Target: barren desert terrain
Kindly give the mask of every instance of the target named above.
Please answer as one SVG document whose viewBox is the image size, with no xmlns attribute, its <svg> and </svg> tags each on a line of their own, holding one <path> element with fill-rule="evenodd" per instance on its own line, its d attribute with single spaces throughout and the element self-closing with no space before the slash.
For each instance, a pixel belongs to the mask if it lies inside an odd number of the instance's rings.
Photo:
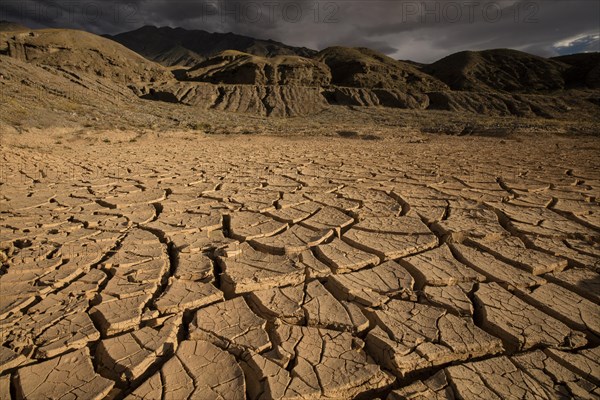
<svg viewBox="0 0 600 400">
<path fill-rule="evenodd" d="M 1 398 L 230 399 L 311 398 L 465 399 L 522 398 L 595 398 L 599 397 L 600 261 L 598 203 L 600 145 L 596 138 L 525 135 L 516 138 L 457 137 L 414 133 L 369 140 L 345 133 L 343 137 L 211 136 L 178 132 L 142 135 L 120 131 L 101 135 L 63 134 L 60 144 L 39 133 L 6 135 L 2 145 L 2 209 L 1 342 Z"/>
<path fill-rule="evenodd" d="M 459 52 L 429 65 L 397 60 L 367 48 L 332 47 L 318 51 L 235 35 L 150 27 L 110 37 L 66 29 L 35 30 L 0 22 L 0 399 L 107 399 L 111 400 L 248 399 L 600 399 L 600 81 L 600 52 L 551 59 L 507 49 Z"/>
</svg>

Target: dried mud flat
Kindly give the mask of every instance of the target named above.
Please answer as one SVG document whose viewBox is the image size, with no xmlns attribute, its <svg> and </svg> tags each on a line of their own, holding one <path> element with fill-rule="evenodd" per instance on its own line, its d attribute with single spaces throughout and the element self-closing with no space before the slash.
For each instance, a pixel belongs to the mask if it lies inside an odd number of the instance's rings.
<svg viewBox="0 0 600 400">
<path fill-rule="evenodd" d="M 64 144 L 2 144 L 0 319 L 0 398 L 145 399 L 349 399 L 353 398 L 412 399 L 547 399 L 600 397 L 600 291 L 599 142 L 593 138 L 526 137 L 522 139 L 431 137 L 421 140 L 386 139 L 375 141 L 330 138 L 202 137 L 191 140 L 174 137 L 89 145 L 75 139 Z"/>
</svg>

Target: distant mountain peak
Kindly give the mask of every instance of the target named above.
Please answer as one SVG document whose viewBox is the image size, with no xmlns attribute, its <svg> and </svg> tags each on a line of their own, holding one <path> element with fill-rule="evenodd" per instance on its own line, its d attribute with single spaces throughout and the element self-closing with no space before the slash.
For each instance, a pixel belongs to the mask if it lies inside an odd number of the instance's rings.
<svg viewBox="0 0 600 400">
<path fill-rule="evenodd" d="M 182 28 L 160 27 L 146 25 L 135 30 L 114 35 L 104 35 L 108 38 L 120 43 L 150 60 L 158 62 L 165 66 L 191 66 L 225 50 L 237 50 L 250 54 L 265 57 L 273 57 L 281 55 L 296 55 L 306 57 L 313 57 L 317 52 L 308 48 L 291 46 L 269 39 L 258 39 L 230 32 L 224 33 L 212 33 L 202 30 L 190 30 Z"/>
</svg>

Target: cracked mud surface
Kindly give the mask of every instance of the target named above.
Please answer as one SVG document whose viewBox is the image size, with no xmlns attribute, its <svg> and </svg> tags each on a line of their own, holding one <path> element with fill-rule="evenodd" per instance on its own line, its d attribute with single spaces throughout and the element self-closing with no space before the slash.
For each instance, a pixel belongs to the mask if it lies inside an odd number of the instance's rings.
<svg viewBox="0 0 600 400">
<path fill-rule="evenodd" d="M 600 244 L 598 142 L 588 138 L 586 143 L 562 139 L 503 141 L 481 138 L 436 138 L 420 143 L 396 142 L 392 139 L 370 143 L 339 139 L 232 137 L 185 141 L 173 136 L 160 142 L 84 145 L 75 141 L 69 147 L 29 148 L 2 145 L 0 317 L 0 398 L 145 399 L 455 399 L 600 399 Z"/>
</svg>

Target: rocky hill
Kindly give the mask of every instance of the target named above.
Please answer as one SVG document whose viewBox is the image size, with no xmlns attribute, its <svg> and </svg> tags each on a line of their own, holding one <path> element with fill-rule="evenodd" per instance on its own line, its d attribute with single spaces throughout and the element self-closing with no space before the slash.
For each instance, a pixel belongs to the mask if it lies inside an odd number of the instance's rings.
<svg viewBox="0 0 600 400">
<path fill-rule="evenodd" d="M 439 80 L 420 71 L 417 65 L 402 61 L 398 61 L 373 50 L 365 48 L 338 47 L 328 48 L 318 53 L 314 58 L 328 66 L 331 71 L 333 87 L 328 89 L 324 94 L 331 104 L 358 106 L 380 106 L 415 109 L 422 109 L 427 108 L 429 101 L 425 93 L 430 91 L 447 90 L 447 86 Z"/>
<path fill-rule="evenodd" d="M 565 88 L 565 80 L 564 75 L 569 67 L 563 63 L 514 50 L 501 49 L 476 52 L 467 51 L 451 55 L 425 67 L 423 71 L 446 83 L 452 90 L 464 90 L 477 92 L 488 91 L 499 91 L 515 93 L 521 93 L 560 90 Z"/>
<path fill-rule="evenodd" d="M 446 85 L 437 79 L 422 72 L 416 66 L 406 62 L 398 61 L 373 50 L 365 48 L 331 47 L 318 53 L 314 58 L 328 66 L 331 70 L 333 84 L 339 86 L 366 88 L 375 88 L 398 89 L 408 92 L 422 92 L 447 89 Z"/>
<path fill-rule="evenodd" d="M 329 69 L 326 65 L 314 60 L 297 56 L 279 56 L 267 58 L 231 50 L 227 50 L 197 65 L 187 71 L 186 77 L 190 80 L 220 84 L 280 85 L 307 86 L 328 86 L 331 81 L 331 74 Z"/>
<path fill-rule="evenodd" d="M 192 66 L 203 60 L 226 50 L 235 50 L 259 56 L 270 57 L 281 55 L 296 55 L 309 57 L 315 54 L 314 50 L 289 46 L 277 41 L 256 39 L 251 37 L 229 33 L 211 33 L 201 30 L 188 30 L 180 28 L 145 26 L 136 30 L 106 37 L 120 43 L 147 58 L 167 66 Z"/>
<path fill-rule="evenodd" d="M 14 31 L 0 32 L 0 54 L 39 65 L 56 67 L 74 73 L 84 73 L 106 78 L 120 83 L 153 82 L 170 79 L 171 75 L 165 68 L 140 56 L 140 55 L 113 41 L 84 31 L 60 29 L 44 29 L 46 30 Z"/>
<path fill-rule="evenodd" d="M 600 88 L 600 53 L 583 53 L 579 54 L 569 55 L 554 58 L 552 59 L 570 66 L 565 75 L 565 80 L 568 86 L 579 87 Z"/>
<path fill-rule="evenodd" d="M 14 58 L 0 55 L 0 100 L 2 112 L 0 114 L 0 132 L 7 132 L 29 128 L 42 129 L 50 127 L 73 128 L 85 126 L 95 126 L 108 129 L 117 129 L 123 126 L 149 126 L 166 118 L 152 106 L 159 105 L 143 101 L 124 85 L 104 78 L 83 73 L 75 74 L 59 68 L 33 64 Z"/>
</svg>

